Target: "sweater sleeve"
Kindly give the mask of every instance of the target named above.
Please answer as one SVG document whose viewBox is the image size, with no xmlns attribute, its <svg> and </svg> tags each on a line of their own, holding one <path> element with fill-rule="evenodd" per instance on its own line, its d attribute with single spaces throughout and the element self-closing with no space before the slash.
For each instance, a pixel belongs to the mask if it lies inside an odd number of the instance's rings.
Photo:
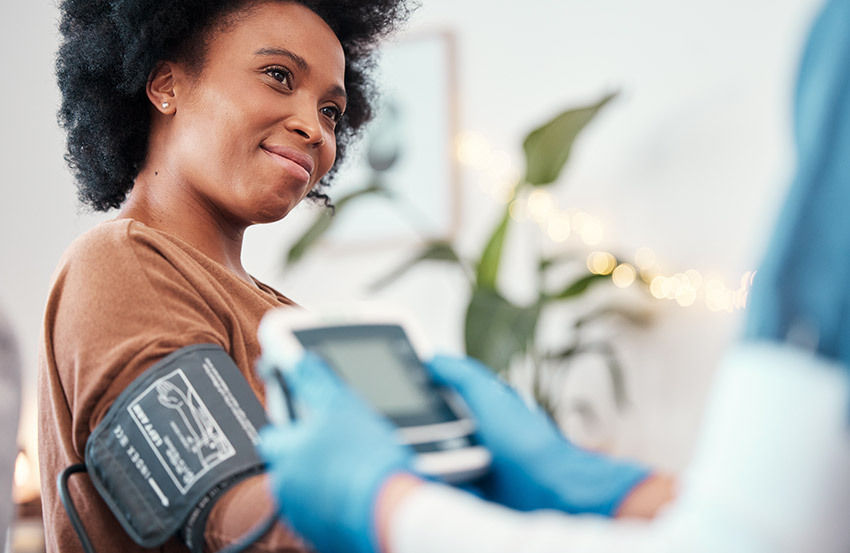
<svg viewBox="0 0 850 553">
<path fill-rule="evenodd" d="M 202 343 L 213 343 L 228 349 L 227 335 L 220 319 L 196 287 L 191 286 L 184 274 L 185 270 L 153 248 L 145 247 L 121 232 L 99 232 L 74 244 L 60 267 L 49 298 L 45 319 L 46 341 L 72 412 L 73 450 L 82 460 L 87 439 L 119 394 L 151 366 L 169 354 L 185 346 Z"/>
<path fill-rule="evenodd" d="M 189 345 L 209 343 L 221 346 L 236 362 L 258 396 L 262 398 L 252 366 L 257 352 L 256 327 L 264 310 L 274 306 L 272 295 L 218 273 L 173 243 L 124 222 L 112 222 L 96 229 L 70 248 L 57 271 L 46 308 L 40 379 L 40 449 L 46 505 L 45 514 L 50 550 L 77 551 L 76 542 L 54 490 L 56 474 L 69 465 L 83 461 L 87 439 L 122 392 L 148 368 L 175 351 Z M 263 486 L 246 479 L 220 498 L 207 525 L 209 544 L 239 539 L 267 514 L 271 504 Z M 96 549 L 130 552 L 137 550 L 88 481 L 80 477 L 71 493 Z M 282 547 L 282 551 L 303 549 L 299 541 L 282 524 L 264 539 Z M 186 551 L 172 539 L 163 551 Z"/>
</svg>

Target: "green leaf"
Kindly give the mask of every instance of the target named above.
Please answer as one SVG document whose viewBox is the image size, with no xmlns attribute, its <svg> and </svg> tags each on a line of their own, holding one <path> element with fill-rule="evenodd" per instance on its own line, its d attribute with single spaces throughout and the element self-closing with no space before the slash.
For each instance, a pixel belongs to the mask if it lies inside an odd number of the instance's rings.
<svg viewBox="0 0 850 553">
<path fill-rule="evenodd" d="M 498 272 L 508 226 L 510 221 L 510 216 L 509 207 L 506 205 L 505 212 L 490 237 L 485 248 L 477 267 L 477 286 L 484 289 L 495 290 L 497 282 Z"/>
<path fill-rule="evenodd" d="M 525 181 L 534 185 L 543 185 L 551 183 L 557 179 L 569 157 L 574 140 L 580 132 L 596 115 L 601 108 L 617 95 L 616 93 L 607 95 L 593 105 L 567 110 L 545 124 L 531 132 L 524 141 L 523 146 L 526 158 L 526 172 Z"/>
<path fill-rule="evenodd" d="M 544 272 L 563 263 L 575 261 L 581 258 L 576 252 L 567 252 L 555 256 L 542 258 L 538 264 L 539 271 Z"/>
<path fill-rule="evenodd" d="M 307 230 L 287 252 L 286 261 L 287 265 L 292 265 L 298 262 L 312 246 L 330 227 L 334 219 L 332 214 L 327 211 L 322 211 Z"/>
<path fill-rule="evenodd" d="M 355 191 L 337 200 L 332 212 L 328 210 L 321 211 L 310 227 L 305 231 L 288 251 L 286 255 L 286 265 L 292 265 L 300 261 L 307 252 L 330 228 L 342 209 L 354 199 L 370 195 L 381 195 L 389 197 L 391 192 L 379 184 L 373 183 L 366 187 Z"/>
<path fill-rule="evenodd" d="M 610 278 L 609 275 L 595 274 L 589 273 L 570 283 L 555 295 L 547 296 L 547 299 L 552 300 L 564 300 L 576 297 L 584 293 L 593 283 Z"/>
<path fill-rule="evenodd" d="M 388 285 L 396 280 L 422 261 L 431 260 L 452 262 L 462 265 L 459 257 L 449 243 L 445 241 L 434 241 L 426 244 L 422 250 L 404 262 L 396 268 L 370 285 L 370 291 L 376 291 Z"/>
<path fill-rule="evenodd" d="M 361 189 L 356 190 L 338 199 L 335 203 L 335 211 L 338 212 L 353 200 L 371 195 L 378 195 L 390 198 L 393 196 L 392 191 L 390 190 L 378 180 L 373 180 L 369 185 Z"/>
<path fill-rule="evenodd" d="M 574 324 L 575 327 L 581 327 L 589 324 L 606 317 L 619 317 L 631 324 L 638 326 L 645 326 L 650 322 L 652 317 L 651 313 L 645 310 L 638 310 L 615 305 L 608 305 L 595 309 L 577 319 Z"/>
<path fill-rule="evenodd" d="M 623 407 L 626 403 L 628 399 L 626 393 L 624 376 L 621 364 L 617 355 L 613 350 L 609 350 L 607 357 L 607 367 L 612 380 L 612 384 L 615 402 L 618 407 Z"/>
<path fill-rule="evenodd" d="M 563 361 L 569 359 L 583 350 L 583 347 L 579 344 L 574 343 L 567 347 L 556 352 L 550 352 L 544 357 L 549 360 Z"/>
<path fill-rule="evenodd" d="M 536 304 L 529 307 L 521 307 L 514 305 L 493 290 L 485 289 L 475 289 L 466 313 L 465 332 L 466 354 L 478 359 L 498 373 L 502 373 L 508 369 L 514 357 L 526 351 L 533 340 L 536 327 L 540 314 L 540 305 Z"/>
</svg>

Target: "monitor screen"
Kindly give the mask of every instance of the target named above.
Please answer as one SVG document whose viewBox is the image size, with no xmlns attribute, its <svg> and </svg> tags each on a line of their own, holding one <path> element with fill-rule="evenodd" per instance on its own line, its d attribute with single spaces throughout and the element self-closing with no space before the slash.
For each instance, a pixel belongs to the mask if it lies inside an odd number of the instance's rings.
<svg viewBox="0 0 850 553">
<path fill-rule="evenodd" d="M 423 366 L 401 328 L 396 325 L 355 325 L 296 331 L 295 335 L 308 350 L 318 354 L 366 400 L 373 406 L 400 425 L 406 426 L 457 420 L 441 396 L 434 391 Z"/>
</svg>

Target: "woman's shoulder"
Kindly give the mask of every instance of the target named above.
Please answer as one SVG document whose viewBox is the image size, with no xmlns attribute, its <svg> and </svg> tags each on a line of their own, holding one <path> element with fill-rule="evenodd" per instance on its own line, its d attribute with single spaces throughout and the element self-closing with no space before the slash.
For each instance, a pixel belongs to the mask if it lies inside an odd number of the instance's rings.
<svg viewBox="0 0 850 553">
<path fill-rule="evenodd" d="M 153 235 L 153 230 L 132 219 L 112 219 L 98 224 L 74 239 L 66 251 L 66 256 L 71 256 L 95 253 L 121 246 L 130 247 L 139 242 L 141 237 Z"/>
<path fill-rule="evenodd" d="M 53 274 L 50 287 L 51 294 L 61 290 L 64 295 L 74 290 L 99 296 L 108 295 L 110 290 L 116 290 L 125 296 L 135 289 L 148 289 L 153 277 L 159 276 L 172 281 L 182 265 L 173 245 L 169 246 L 166 240 L 144 225 L 130 219 L 115 219 L 98 224 L 75 239 L 64 252 Z"/>
<path fill-rule="evenodd" d="M 146 336 L 158 329 L 176 332 L 176 321 L 185 330 L 189 318 L 196 317 L 199 328 L 208 329 L 213 317 L 200 294 L 208 289 L 199 290 L 197 279 L 191 280 L 192 268 L 180 258 L 174 247 L 169 248 L 168 240 L 142 224 L 128 219 L 119 219 L 102 223 L 82 234 L 67 248 L 53 276 L 47 296 L 45 319 L 54 336 L 69 336 L 83 329 L 91 335 L 109 334 L 104 339 L 111 344 L 115 335 L 131 340 L 136 336 Z"/>
<path fill-rule="evenodd" d="M 168 257 L 165 253 L 174 245 L 155 230 L 141 223 L 131 219 L 113 219 L 99 224 L 80 235 L 66 249 L 60 261 L 58 270 L 62 271 L 77 265 L 91 271 L 100 268 L 110 268 L 118 272 L 128 269 L 138 262 L 139 255 L 148 257 L 148 253 L 152 253 L 152 259 Z"/>
</svg>

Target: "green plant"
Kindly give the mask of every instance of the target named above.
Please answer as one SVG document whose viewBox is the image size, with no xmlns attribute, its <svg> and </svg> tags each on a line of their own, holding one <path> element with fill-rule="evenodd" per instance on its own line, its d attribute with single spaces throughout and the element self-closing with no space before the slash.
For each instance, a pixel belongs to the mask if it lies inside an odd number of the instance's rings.
<svg viewBox="0 0 850 553">
<path fill-rule="evenodd" d="M 470 296 L 465 315 L 465 345 L 467 354 L 479 359 L 498 373 L 503 374 L 521 358 L 531 363 L 531 389 L 537 401 L 553 416 L 558 402 L 550 390 L 554 382 L 551 372 L 561 376 L 573 360 L 582 355 L 595 354 L 603 357 L 611 374 L 616 399 L 619 405 L 625 398 L 619 361 L 610 340 L 588 339 L 583 331 L 595 321 L 610 315 L 620 315 L 641 323 L 642 317 L 614 305 L 599 306 L 576 318 L 563 343 L 554 348 L 540 344 L 537 337 L 539 323 L 545 311 L 583 296 L 598 283 L 610 280 L 610 274 L 592 274 L 574 254 L 547 256 L 538 250 L 536 300 L 524 305 L 511 302 L 500 290 L 501 263 L 512 221 L 509 201 L 479 256 L 471 261 L 458 253 L 451 242 L 443 240 L 430 241 L 418 252 L 372 285 L 372 291 L 388 285 L 425 260 L 456 264 L 468 276 Z M 574 141 L 582 130 L 615 95 L 611 94 L 590 105 L 564 111 L 527 135 L 523 143 L 526 165 L 525 175 L 516 185 L 513 192 L 514 199 L 530 190 L 553 186 L 569 159 Z M 289 264 L 299 260 L 311 245 L 329 228 L 331 221 L 328 215 L 321 215 L 314 224 L 289 251 L 287 257 Z M 337 209 L 354 205 L 357 198 L 376 193 L 390 196 L 377 171 L 371 185 L 338 200 Z M 564 278 L 564 267 L 568 263 L 572 269 Z"/>
</svg>

